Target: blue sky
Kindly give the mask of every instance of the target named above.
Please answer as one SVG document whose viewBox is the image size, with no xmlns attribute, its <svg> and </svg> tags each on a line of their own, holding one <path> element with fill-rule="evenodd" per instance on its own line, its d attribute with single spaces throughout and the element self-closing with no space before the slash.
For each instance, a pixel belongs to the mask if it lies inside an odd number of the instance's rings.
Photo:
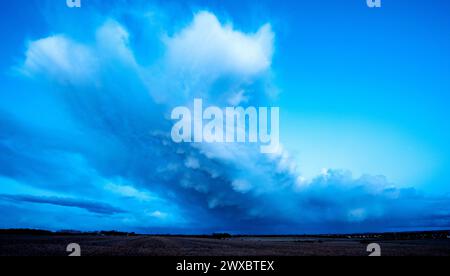
<svg viewBox="0 0 450 276">
<path fill-rule="evenodd" d="M 19 1 L 4 2 L 0 15 L 0 34 L 4 42 L 0 47 L 0 228 L 29 227 L 52 229 L 114 229 L 139 232 L 204 233 L 227 231 L 234 233 L 325 233 L 449 228 L 450 133 L 448 103 L 450 99 L 450 4 L 443 0 L 384 1 L 381 9 L 368 9 L 364 0 L 278 1 L 105 1 L 83 0 L 81 9 L 68 9 L 63 1 Z M 169 110 L 179 104 L 190 104 L 196 96 L 223 107 L 236 95 L 244 95 L 242 105 L 280 106 L 281 112 L 281 140 L 284 150 L 275 156 L 263 156 L 251 145 L 175 145 L 166 137 L 170 131 Z"/>
</svg>

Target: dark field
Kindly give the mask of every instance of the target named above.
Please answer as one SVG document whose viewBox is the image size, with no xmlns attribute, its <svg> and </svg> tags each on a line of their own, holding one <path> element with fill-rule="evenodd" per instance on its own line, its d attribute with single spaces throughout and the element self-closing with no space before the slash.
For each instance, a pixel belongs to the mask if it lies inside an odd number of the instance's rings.
<svg viewBox="0 0 450 276">
<path fill-rule="evenodd" d="M 67 256 L 66 248 L 69 243 L 80 243 L 82 256 L 368 256 L 369 254 L 366 250 L 368 243 L 376 242 L 380 244 L 383 256 L 450 256 L 450 239 L 394 240 L 368 240 L 351 238 L 283 237 L 240 237 L 225 239 L 216 239 L 204 237 L 180 237 L 136 236 L 131 237 L 121 236 L 87 236 L 83 235 L 77 236 L 43 236 L 21 235 L 0 235 L 0 256 Z"/>
</svg>

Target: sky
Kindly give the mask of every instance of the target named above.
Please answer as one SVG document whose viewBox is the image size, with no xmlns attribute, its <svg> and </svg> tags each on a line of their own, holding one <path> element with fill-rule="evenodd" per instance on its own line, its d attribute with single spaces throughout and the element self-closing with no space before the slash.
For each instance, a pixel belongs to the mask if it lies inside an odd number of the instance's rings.
<svg viewBox="0 0 450 276">
<path fill-rule="evenodd" d="M 82 0 L 82 8 L 68 8 L 64 0 L 16 0 L 3 3 L 0 15 L 0 159 L 0 228 L 21 228 L 132 231 L 142 233 L 206 234 L 216 232 L 239 234 L 283 234 L 406 231 L 450 228 L 450 127 L 448 123 L 450 94 L 450 5 L 446 0 L 383 0 L 381 8 L 369 9 L 364 0 L 276 1 L 218 1 Z M 194 98 L 201 98 L 208 104 L 226 107 L 232 102 L 242 106 L 280 106 L 281 148 L 276 154 L 265 155 L 253 144 L 177 144 L 170 139 L 170 110 L 179 105 L 192 105 Z"/>
</svg>

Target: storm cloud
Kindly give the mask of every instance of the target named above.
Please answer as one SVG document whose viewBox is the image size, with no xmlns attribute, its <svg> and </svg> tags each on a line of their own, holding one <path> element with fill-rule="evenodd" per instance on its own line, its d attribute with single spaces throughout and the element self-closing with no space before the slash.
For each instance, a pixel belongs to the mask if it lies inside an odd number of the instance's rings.
<svg viewBox="0 0 450 276">
<path fill-rule="evenodd" d="M 276 103 L 276 90 L 272 81 L 271 66 L 275 48 L 276 35 L 269 22 L 250 32 L 243 32 L 228 22 L 224 23 L 212 12 L 198 11 L 190 21 L 174 32 L 162 32 L 158 25 L 157 38 L 134 41 L 146 24 L 127 26 L 115 18 L 104 18 L 101 23 L 93 23 L 92 33 L 84 38 L 72 37 L 70 31 L 49 35 L 29 42 L 21 63 L 14 66 L 18 91 L 2 91 L 1 95 L 13 108 L 2 105 L 0 120 L 0 204 L 14 214 L 0 223 L 10 227 L 23 226 L 23 218 L 30 220 L 29 226 L 54 229 L 68 228 L 97 230 L 102 227 L 141 232 L 199 233 L 219 231 L 238 233 L 314 233 L 401 230 L 446 227 L 450 225 L 449 197 L 428 197 L 413 189 L 398 189 L 383 176 L 364 176 L 356 178 L 348 171 L 329 170 L 313 179 L 304 180 L 301 170 L 285 150 L 269 156 L 261 154 L 258 146 L 247 144 L 175 144 L 170 137 L 171 122 L 169 116 L 171 108 L 180 104 L 189 106 L 194 97 L 202 97 L 206 103 L 222 106 L 233 104 L 270 106 Z M 62 212 L 71 214 L 72 221 L 61 223 L 57 218 Z M 159 53 L 150 62 L 143 49 Z M 142 14 L 133 13 L 139 23 L 147 18 Z M 33 219 L 33 210 L 41 216 Z M 51 204 L 51 213 L 46 211 Z"/>
</svg>

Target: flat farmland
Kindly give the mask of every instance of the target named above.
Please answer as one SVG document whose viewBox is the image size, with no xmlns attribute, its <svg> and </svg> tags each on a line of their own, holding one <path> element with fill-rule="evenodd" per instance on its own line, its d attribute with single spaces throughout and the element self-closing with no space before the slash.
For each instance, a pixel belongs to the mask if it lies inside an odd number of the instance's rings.
<svg viewBox="0 0 450 276">
<path fill-rule="evenodd" d="M 112 237 L 108 236 L 43 236 L 21 235 L 0 235 L 0 256 L 67 256 L 66 248 L 69 243 L 78 243 L 81 247 L 81 256 L 214 256 L 343 256 L 366 256 L 370 254 L 366 251 L 368 243 L 376 242 L 380 244 L 383 256 L 450 256 L 450 239 L 424 240 L 369 240 L 336 238 L 294 237 L 250 237 L 219 239 L 200 237 L 136 236 L 129 237 L 125 236 Z"/>
</svg>

